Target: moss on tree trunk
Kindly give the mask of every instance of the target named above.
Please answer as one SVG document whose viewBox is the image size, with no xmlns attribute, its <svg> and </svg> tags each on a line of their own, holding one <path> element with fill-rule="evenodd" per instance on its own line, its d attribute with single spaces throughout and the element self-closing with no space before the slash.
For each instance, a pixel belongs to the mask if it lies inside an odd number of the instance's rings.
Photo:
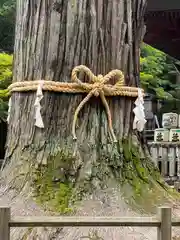
<svg viewBox="0 0 180 240">
<path fill-rule="evenodd" d="M 42 115 L 45 127 L 44 129 L 39 129 L 34 126 L 34 112 L 35 92 L 13 93 L 12 98 L 13 105 L 11 110 L 6 153 L 6 165 L 3 173 L 9 185 L 21 190 L 27 182 L 36 182 L 34 191 L 39 201 L 48 203 L 60 212 L 68 212 L 70 208 L 69 203 L 74 199 L 80 200 L 85 194 L 90 193 L 95 189 L 106 188 L 109 178 L 122 186 L 128 186 L 123 188 L 126 195 L 126 190 L 130 186 L 133 190 L 131 195 L 136 199 L 153 186 L 153 182 L 159 181 L 159 174 L 149 159 L 149 154 L 141 137 L 132 131 L 133 115 L 132 111 L 135 99 L 126 97 L 116 97 L 108 98 L 108 102 L 112 115 L 114 131 L 118 140 L 117 144 L 111 142 L 106 114 L 99 98 L 92 98 L 85 106 L 81 112 L 78 120 L 77 135 L 77 142 L 73 141 L 71 130 L 74 111 L 85 95 L 81 94 L 68 94 L 49 92 L 45 92 L 42 104 Z M 16 34 L 14 60 L 14 82 L 18 81 L 44 79 L 69 82 L 72 69 L 76 66 L 82 64 L 87 66 L 96 74 L 105 74 L 114 69 L 120 69 L 124 72 L 126 84 L 130 86 L 137 86 L 137 73 L 139 62 L 139 47 L 143 37 L 145 28 L 143 18 L 146 4 L 144 0 L 126 0 L 122 1 L 116 0 L 106 0 L 50 1 L 39 1 L 17 0 Z"/>
</svg>

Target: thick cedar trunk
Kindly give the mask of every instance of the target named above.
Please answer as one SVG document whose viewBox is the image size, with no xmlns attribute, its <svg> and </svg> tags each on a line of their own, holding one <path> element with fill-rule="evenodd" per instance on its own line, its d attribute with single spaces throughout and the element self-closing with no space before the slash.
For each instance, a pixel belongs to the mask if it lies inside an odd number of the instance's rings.
<svg viewBox="0 0 180 240">
<path fill-rule="evenodd" d="M 16 36 L 14 58 L 14 81 L 45 79 L 57 81 L 70 81 L 71 72 L 74 67 L 81 64 L 88 66 L 95 74 L 105 74 L 114 69 L 121 69 L 125 76 L 126 85 L 137 85 L 137 77 L 139 61 L 139 49 L 144 33 L 145 28 L 143 20 L 146 0 L 106 1 L 83 0 L 75 1 L 39 1 L 17 0 Z M 73 179 L 75 183 L 83 182 L 83 179 L 91 178 L 93 166 L 102 159 L 114 158 L 119 159 L 118 166 L 123 163 L 121 140 L 132 135 L 132 127 L 133 115 L 132 110 L 135 99 L 120 96 L 107 99 L 111 110 L 114 130 L 120 144 L 111 144 L 106 114 L 99 98 L 92 98 L 85 106 L 79 116 L 77 131 L 78 142 L 73 142 L 71 130 L 75 109 L 83 98 L 83 94 L 72 95 L 68 94 L 49 92 L 44 93 L 44 98 L 42 102 L 42 115 L 45 126 L 42 130 L 34 126 L 34 112 L 35 92 L 26 93 L 13 93 L 12 98 L 13 105 L 11 110 L 6 155 L 6 166 L 4 172 L 10 185 L 21 189 L 32 174 L 33 167 L 40 163 L 47 164 L 49 160 L 59 152 L 66 152 L 76 160 L 72 163 Z"/>
<path fill-rule="evenodd" d="M 74 67 L 81 64 L 88 66 L 96 74 L 105 74 L 114 68 L 124 71 L 126 85 L 137 85 L 137 77 L 139 61 L 139 49 L 145 30 L 143 19 L 146 4 L 144 0 L 91 0 L 65 1 L 61 0 L 41 1 L 17 0 L 16 34 L 14 60 L 14 81 L 46 79 L 57 81 L 70 81 L 71 72 Z M 71 162 L 65 166 L 59 163 L 61 169 L 66 172 L 60 176 L 73 183 L 73 188 L 79 187 L 83 193 L 91 187 L 106 187 L 103 183 L 110 177 L 112 172 L 115 178 L 122 178 L 125 168 L 128 176 L 134 167 L 136 171 L 135 176 L 142 178 L 144 174 L 137 172 L 145 166 L 138 162 L 138 167 L 134 166 L 135 162 L 126 165 L 126 160 L 131 161 L 135 154 L 128 145 L 126 150 L 122 149 L 129 143 L 121 144 L 122 139 L 126 139 L 132 136 L 132 127 L 133 115 L 132 110 L 135 99 L 124 97 L 113 97 L 108 99 L 112 115 L 114 130 L 119 143 L 113 145 L 110 140 L 106 114 L 99 98 L 92 98 L 85 106 L 80 114 L 76 131 L 78 140 L 74 143 L 71 131 L 74 111 L 85 95 L 81 94 L 68 94 L 49 92 L 44 93 L 44 98 L 42 102 L 42 115 L 45 126 L 42 130 L 34 126 L 34 111 L 35 93 L 29 92 L 27 93 L 13 93 L 12 98 L 13 105 L 11 110 L 6 155 L 6 164 L 3 173 L 9 185 L 17 188 L 22 189 L 27 181 L 32 180 L 34 175 L 33 169 L 39 164 L 49 164 L 56 155 L 62 160 L 62 155 L 71 158 Z M 142 154 L 143 143 L 138 142 Z M 91 185 L 85 186 L 85 181 L 91 181 Z M 139 161 L 141 156 L 136 155 Z M 134 181 L 131 175 L 129 180 Z M 129 151 L 131 156 L 126 156 Z"/>
</svg>

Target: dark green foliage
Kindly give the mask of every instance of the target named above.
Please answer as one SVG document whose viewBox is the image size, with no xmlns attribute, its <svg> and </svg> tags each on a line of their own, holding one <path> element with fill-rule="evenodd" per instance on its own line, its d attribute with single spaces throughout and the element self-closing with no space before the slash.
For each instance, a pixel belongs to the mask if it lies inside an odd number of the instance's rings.
<svg viewBox="0 0 180 240">
<path fill-rule="evenodd" d="M 0 0 L 0 51 L 4 51 L 12 53 L 13 52 L 14 42 L 15 23 L 15 5 L 16 1 L 14 0 Z"/>
<path fill-rule="evenodd" d="M 161 119 L 161 115 L 165 112 L 173 112 L 180 113 L 180 82 L 177 81 L 177 77 L 178 75 L 180 80 L 180 73 L 178 69 L 180 69 L 180 62 L 174 59 L 162 52 L 149 46 L 150 45 L 143 44 L 141 50 L 141 56 L 140 60 L 141 64 L 141 71 L 140 75 L 141 79 L 141 84 L 145 91 L 154 95 L 156 99 L 163 100 L 162 103 L 163 103 L 158 115 Z"/>
</svg>

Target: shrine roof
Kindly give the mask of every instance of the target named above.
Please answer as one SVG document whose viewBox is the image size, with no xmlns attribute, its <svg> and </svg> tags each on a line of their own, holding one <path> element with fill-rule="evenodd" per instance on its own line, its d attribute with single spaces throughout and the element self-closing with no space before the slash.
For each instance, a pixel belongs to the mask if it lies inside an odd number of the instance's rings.
<svg viewBox="0 0 180 240">
<path fill-rule="evenodd" d="M 145 36 L 144 41 L 148 44 L 158 49 L 163 51 L 171 56 L 180 60 L 180 0 L 148 0 L 147 11 L 145 16 L 145 20 L 147 27 L 146 35 Z"/>
<path fill-rule="evenodd" d="M 180 8 L 180 0 L 148 0 L 147 9 L 147 11 L 157 11 L 172 10 L 179 10 Z"/>
</svg>

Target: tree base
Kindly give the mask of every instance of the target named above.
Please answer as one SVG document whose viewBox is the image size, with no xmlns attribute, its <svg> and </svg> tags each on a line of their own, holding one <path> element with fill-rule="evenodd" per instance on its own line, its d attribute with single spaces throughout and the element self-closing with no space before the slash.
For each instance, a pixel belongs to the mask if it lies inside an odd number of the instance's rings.
<svg viewBox="0 0 180 240">
<path fill-rule="evenodd" d="M 112 188 L 116 187 L 128 204 L 128 205 L 137 210 L 140 209 L 145 212 L 152 212 L 156 211 L 156 207 L 166 198 L 168 198 L 168 193 L 170 190 L 162 180 L 158 170 L 153 164 L 148 156 L 145 158 L 141 158 L 142 152 L 140 152 L 140 148 L 134 145 L 131 140 L 124 140 L 116 145 L 109 145 L 109 149 L 110 155 L 103 154 L 103 146 L 99 147 L 101 154 L 101 159 L 91 159 L 86 167 L 82 164 L 74 166 L 77 162 L 77 157 L 70 152 L 61 149 L 57 154 L 49 159 L 48 164 L 44 166 L 40 165 L 36 170 L 31 173 L 34 188 L 33 191 L 34 196 L 39 203 L 45 206 L 46 209 L 64 214 L 70 214 L 75 211 L 77 203 L 81 201 L 88 196 L 92 196 L 94 192 L 102 190 L 105 191 L 111 186 Z"/>
<path fill-rule="evenodd" d="M 141 147 L 141 143 L 134 135 L 133 138 L 125 139 L 117 144 L 101 145 L 98 146 L 100 158 L 96 159 L 87 156 L 88 160 L 85 165 L 81 160 L 80 155 L 81 150 L 77 148 L 77 142 L 74 152 L 71 147 L 58 148 L 49 156 L 46 164 L 39 164 L 36 162 L 23 160 L 24 164 L 20 167 L 19 162 L 13 163 L 12 161 L 4 170 L 2 175 L 6 176 L 7 185 L 12 189 L 21 192 L 27 184 L 31 190 L 31 194 L 36 201 L 46 210 L 63 214 L 71 214 L 75 212 L 79 202 L 88 196 L 92 196 L 97 191 L 105 191 L 111 186 L 112 188 L 116 187 L 121 195 L 129 206 L 133 209 L 152 213 L 156 211 L 157 205 L 165 201 L 172 192 L 163 181 L 158 170 L 152 162 L 146 149 Z M 96 146 L 89 146 L 89 153 L 91 153 Z M 31 151 L 29 156 L 33 156 Z M 107 156 L 107 148 L 109 154 Z"/>
<path fill-rule="evenodd" d="M 101 236 L 103 240 L 107 240 L 111 239 L 114 240 L 119 239 L 126 240 L 130 240 L 133 238 L 134 240 L 145 239 L 151 240 L 156 239 L 156 229 L 142 228 L 66 228 L 62 229 L 46 228 L 23 228 L 21 229 L 17 228 L 12 230 L 11 235 L 11 240 L 28 240 L 37 239 L 42 240 L 46 239 L 50 240 L 57 239 L 76 240 L 83 236 L 90 236 L 86 239 L 93 239 L 92 236 L 97 234 L 100 237 L 94 239 L 99 239 Z M 134 211 L 130 208 L 128 204 L 120 192 L 118 187 L 112 187 L 116 184 L 112 181 L 108 188 L 104 190 L 99 190 L 94 191 L 91 195 L 86 197 L 78 206 L 78 207 L 73 215 L 80 216 L 95 216 L 132 217 L 143 216 L 144 208 L 142 206 Z M 31 200 L 27 197 L 22 194 L 18 195 L 11 190 L 9 190 L 5 195 L 0 197 L 0 203 L 1 205 L 5 203 L 12 207 L 12 214 L 16 216 L 25 215 L 31 216 L 35 216 L 52 215 L 52 212 L 43 212 L 42 209 Z M 158 196 L 162 196 L 163 204 L 166 196 L 162 192 L 158 192 Z M 148 200 L 148 198 L 144 198 L 144 201 Z M 16 197 L 12 199 L 15 193 Z M 2 194 L 2 187 L 0 191 Z M 154 206 L 158 208 L 158 205 Z M 57 212 L 55 215 L 59 215 Z"/>
<path fill-rule="evenodd" d="M 18 192 L 13 200 L 11 194 L 12 190 L 7 190 L 6 194 L 2 196 L 0 202 L 7 201 L 6 197 L 10 195 L 9 203 L 12 204 L 14 215 L 24 215 L 22 212 L 18 214 L 17 211 L 24 209 L 25 214 L 32 215 L 55 215 L 64 214 L 82 216 L 126 216 L 133 217 L 148 213 L 156 213 L 158 205 L 175 201 L 175 193 L 170 191 L 161 180 L 159 173 L 148 158 L 142 159 L 139 156 L 140 152 L 128 139 L 123 142 L 118 144 L 115 148 L 112 144 L 111 156 L 107 157 L 102 154 L 102 159 L 92 162 L 86 173 L 83 168 L 74 168 L 74 163 L 78 160 L 68 151 L 58 151 L 56 155 L 50 158 L 47 165 L 36 167 L 31 165 L 31 172 L 27 174 L 21 175 L 20 179 L 16 179 L 13 184 L 17 184 L 24 175 L 23 180 L 26 184 L 24 184 L 19 189 L 16 185 Z M 12 240 L 26 239 L 30 240 L 34 238 L 41 240 L 47 239 L 49 240 L 58 239 L 75 240 L 88 235 L 88 239 L 101 239 L 105 240 L 114 239 L 130 240 L 133 234 L 133 239 L 139 240 L 140 236 L 150 240 L 156 239 L 156 230 L 152 231 L 150 236 L 148 229 L 128 228 L 111 228 L 107 229 L 103 228 L 85 228 L 81 229 L 73 228 L 58 229 L 46 228 L 28 228 L 30 229 L 13 230 L 12 235 Z M 27 197 L 29 190 L 31 195 L 30 199 L 34 198 L 38 205 Z M 27 185 L 27 181 L 31 181 L 31 188 Z M 21 195 L 25 191 L 25 196 Z M 119 153 L 120 148 L 121 150 L 121 156 Z M 41 207 L 45 210 L 44 214 Z"/>
</svg>

